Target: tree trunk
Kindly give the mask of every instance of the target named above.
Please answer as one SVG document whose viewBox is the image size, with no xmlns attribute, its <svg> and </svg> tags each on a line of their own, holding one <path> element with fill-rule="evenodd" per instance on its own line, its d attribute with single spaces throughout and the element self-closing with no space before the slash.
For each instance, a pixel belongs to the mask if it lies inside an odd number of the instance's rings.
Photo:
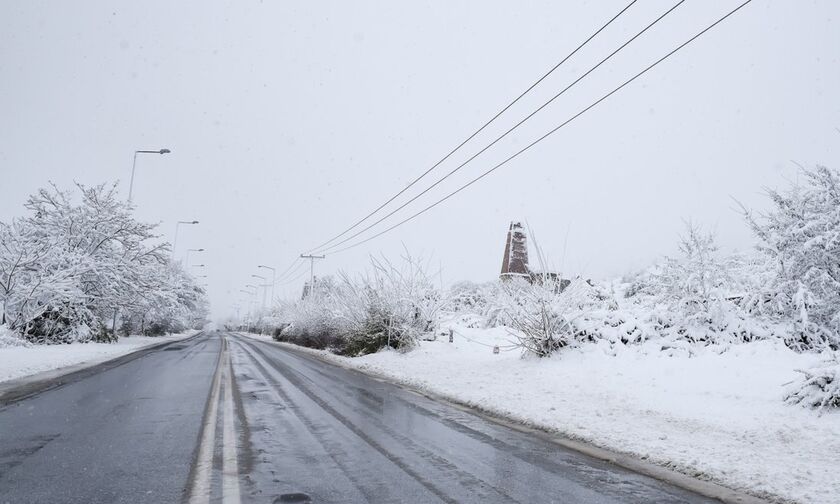
<svg viewBox="0 0 840 504">
<path fill-rule="evenodd" d="M 112 341 L 116 341 L 117 337 L 116 327 L 116 323 L 117 319 L 118 309 L 115 308 L 113 317 L 112 330 L 112 338 L 111 336 Z"/>
</svg>

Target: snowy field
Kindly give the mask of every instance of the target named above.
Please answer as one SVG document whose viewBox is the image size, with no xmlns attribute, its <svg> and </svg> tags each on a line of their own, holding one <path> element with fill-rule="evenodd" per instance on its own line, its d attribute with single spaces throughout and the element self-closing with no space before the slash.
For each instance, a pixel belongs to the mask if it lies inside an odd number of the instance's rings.
<svg viewBox="0 0 840 504">
<path fill-rule="evenodd" d="M 626 453 L 692 475 L 783 502 L 834 504 L 840 501 L 840 414 L 833 412 L 820 416 L 810 410 L 782 403 L 784 384 L 796 378 L 795 368 L 806 368 L 818 361 L 819 355 L 794 353 L 779 342 L 767 341 L 732 346 L 720 355 L 711 347 L 692 347 L 691 357 L 683 350 L 663 351 L 658 343 L 635 346 L 586 345 L 547 359 L 522 358 L 517 350 L 493 355 L 492 346 L 509 344 L 506 329 L 458 329 L 451 345 L 447 338 L 421 343 L 420 348 L 408 353 L 385 351 L 359 358 L 348 358 L 308 349 L 334 361 L 409 385 L 615 451 Z"/>
<path fill-rule="evenodd" d="M 35 345 L 27 347 L 19 346 L 0 347 L 0 382 L 21 378 L 39 373 L 82 364 L 93 366 L 97 364 L 120 356 L 144 347 L 170 341 L 180 340 L 195 334 L 199 331 L 191 330 L 183 333 L 158 337 L 132 336 L 119 338 L 118 342 L 112 344 L 102 343 L 77 343 L 58 345 Z"/>
</svg>

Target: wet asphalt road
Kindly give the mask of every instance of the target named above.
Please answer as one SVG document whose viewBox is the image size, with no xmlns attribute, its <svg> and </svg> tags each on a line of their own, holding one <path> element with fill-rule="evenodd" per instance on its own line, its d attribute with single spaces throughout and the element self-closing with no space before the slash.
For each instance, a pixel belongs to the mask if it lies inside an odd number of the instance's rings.
<svg viewBox="0 0 840 504">
<path fill-rule="evenodd" d="M 179 502 L 188 476 L 206 402 L 209 386 L 219 354 L 219 338 L 200 337 L 185 342 L 180 342 L 122 365 L 7 406 L 0 408 L 0 503 L 17 504 Z"/>
<path fill-rule="evenodd" d="M 558 446 L 538 437 L 497 424 L 477 415 L 266 342 L 231 334 L 211 333 L 111 369 L 0 409 L 0 503 L 212 502 L 239 503 L 317 502 L 322 503 L 438 503 L 509 503 L 689 503 L 716 502 Z"/>
</svg>

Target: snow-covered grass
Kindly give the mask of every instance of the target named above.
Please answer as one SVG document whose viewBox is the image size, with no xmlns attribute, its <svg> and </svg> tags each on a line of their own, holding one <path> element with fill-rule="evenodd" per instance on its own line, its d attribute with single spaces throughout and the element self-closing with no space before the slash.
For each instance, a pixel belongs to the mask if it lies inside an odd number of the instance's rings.
<svg viewBox="0 0 840 504">
<path fill-rule="evenodd" d="M 704 479 L 762 496 L 803 503 L 837 504 L 840 494 L 840 412 L 818 413 L 784 403 L 785 383 L 797 378 L 795 369 L 811 367 L 821 359 L 820 355 L 795 353 L 778 340 L 766 340 L 723 348 L 691 346 L 691 353 L 678 349 L 664 351 L 656 341 L 630 346 L 595 343 L 569 349 L 549 358 L 522 358 L 517 350 L 493 355 L 492 345 L 505 345 L 511 339 L 505 328 L 476 329 L 458 328 L 452 345 L 446 337 L 422 343 L 411 352 L 384 351 L 353 359 L 320 352 L 324 357 L 495 413 L 616 451 L 626 453 Z"/>
<path fill-rule="evenodd" d="M 170 341 L 176 341 L 196 334 L 196 330 L 190 330 L 183 333 L 168 336 L 154 337 L 136 336 L 122 337 L 115 343 L 76 343 L 60 345 L 47 345 L 15 346 L 0 347 L 0 382 L 21 378 L 39 373 L 82 364 L 92 366 L 148 346 Z"/>
</svg>

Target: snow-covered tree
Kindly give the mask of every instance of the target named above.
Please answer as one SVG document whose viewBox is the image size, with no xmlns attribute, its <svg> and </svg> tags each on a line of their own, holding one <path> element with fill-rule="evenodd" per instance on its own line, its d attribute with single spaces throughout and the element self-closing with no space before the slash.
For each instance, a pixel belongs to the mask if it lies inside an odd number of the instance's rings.
<svg viewBox="0 0 840 504">
<path fill-rule="evenodd" d="M 725 344 L 751 341 L 768 337 L 772 332 L 763 321 L 751 319 L 741 307 L 763 276 L 766 267 L 762 258 L 738 253 L 725 256 L 720 256 L 713 233 L 704 232 L 696 225 L 687 222 L 685 234 L 680 237 L 679 247 L 681 254 L 677 257 L 669 257 L 634 278 L 624 294 L 642 310 L 646 311 L 641 318 L 652 323 L 655 331 L 669 338 L 708 344 Z"/>
<path fill-rule="evenodd" d="M 748 307 L 753 312 L 793 322 L 787 341 L 792 348 L 802 350 L 829 346 L 836 349 L 840 346 L 840 172 L 819 165 L 818 168 L 803 170 L 804 183 L 783 192 L 772 190 L 768 192 L 772 205 L 771 211 L 756 217 L 745 211 L 747 220 L 760 240 L 759 249 L 768 257 L 768 265 L 773 274 L 761 288 L 752 294 Z"/>
<path fill-rule="evenodd" d="M 717 254 L 718 248 L 713 234 L 704 232 L 694 224 L 686 223 L 686 232 L 680 239 L 679 248 L 682 256 L 678 258 L 666 257 L 656 272 L 651 275 L 651 291 L 657 302 L 665 305 L 685 323 L 695 325 L 706 325 L 720 323 L 723 315 L 722 305 L 725 301 L 728 274 Z"/>
<path fill-rule="evenodd" d="M 152 311 L 185 317 L 185 312 L 200 307 L 203 294 L 190 277 L 170 264 L 166 243 L 155 243 L 154 225 L 139 222 L 133 217 L 131 206 L 118 198 L 115 185 L 77 186 L 81 201 L 74 203 L 69 192 L 50 186 L 29 197 L 25 205 L 29 214 L 0 226 L 0 299 L 3 308 L 2 320 L 8 328 L 37 343 L 83 341 L 95 338 L 110 340 L 116 337 L 111 330 L 121 316 L 126 319 L 139 312 L 148 313 Z"/>
<path fill-rule="evenodd" d="M 0 299 L 2 306 L 0 325 L 5 324 L 9 330 L 20 333 L 35 320 L 41 320 L 40 329 L 45 334 L 64 329 L 70 319 L 77 320 L 83 323 L 93 318 L 83 301 L 84 295 L 75 277 L 83 269 L 67 260 L 67 256 L 54 236 L 44 236 L 29 220 L 15 219 L 10 224 L 0 223 Z M 79 329 L 85 334 L 85 329 L 72 325 L 71 330 Z"/>
</svg>

